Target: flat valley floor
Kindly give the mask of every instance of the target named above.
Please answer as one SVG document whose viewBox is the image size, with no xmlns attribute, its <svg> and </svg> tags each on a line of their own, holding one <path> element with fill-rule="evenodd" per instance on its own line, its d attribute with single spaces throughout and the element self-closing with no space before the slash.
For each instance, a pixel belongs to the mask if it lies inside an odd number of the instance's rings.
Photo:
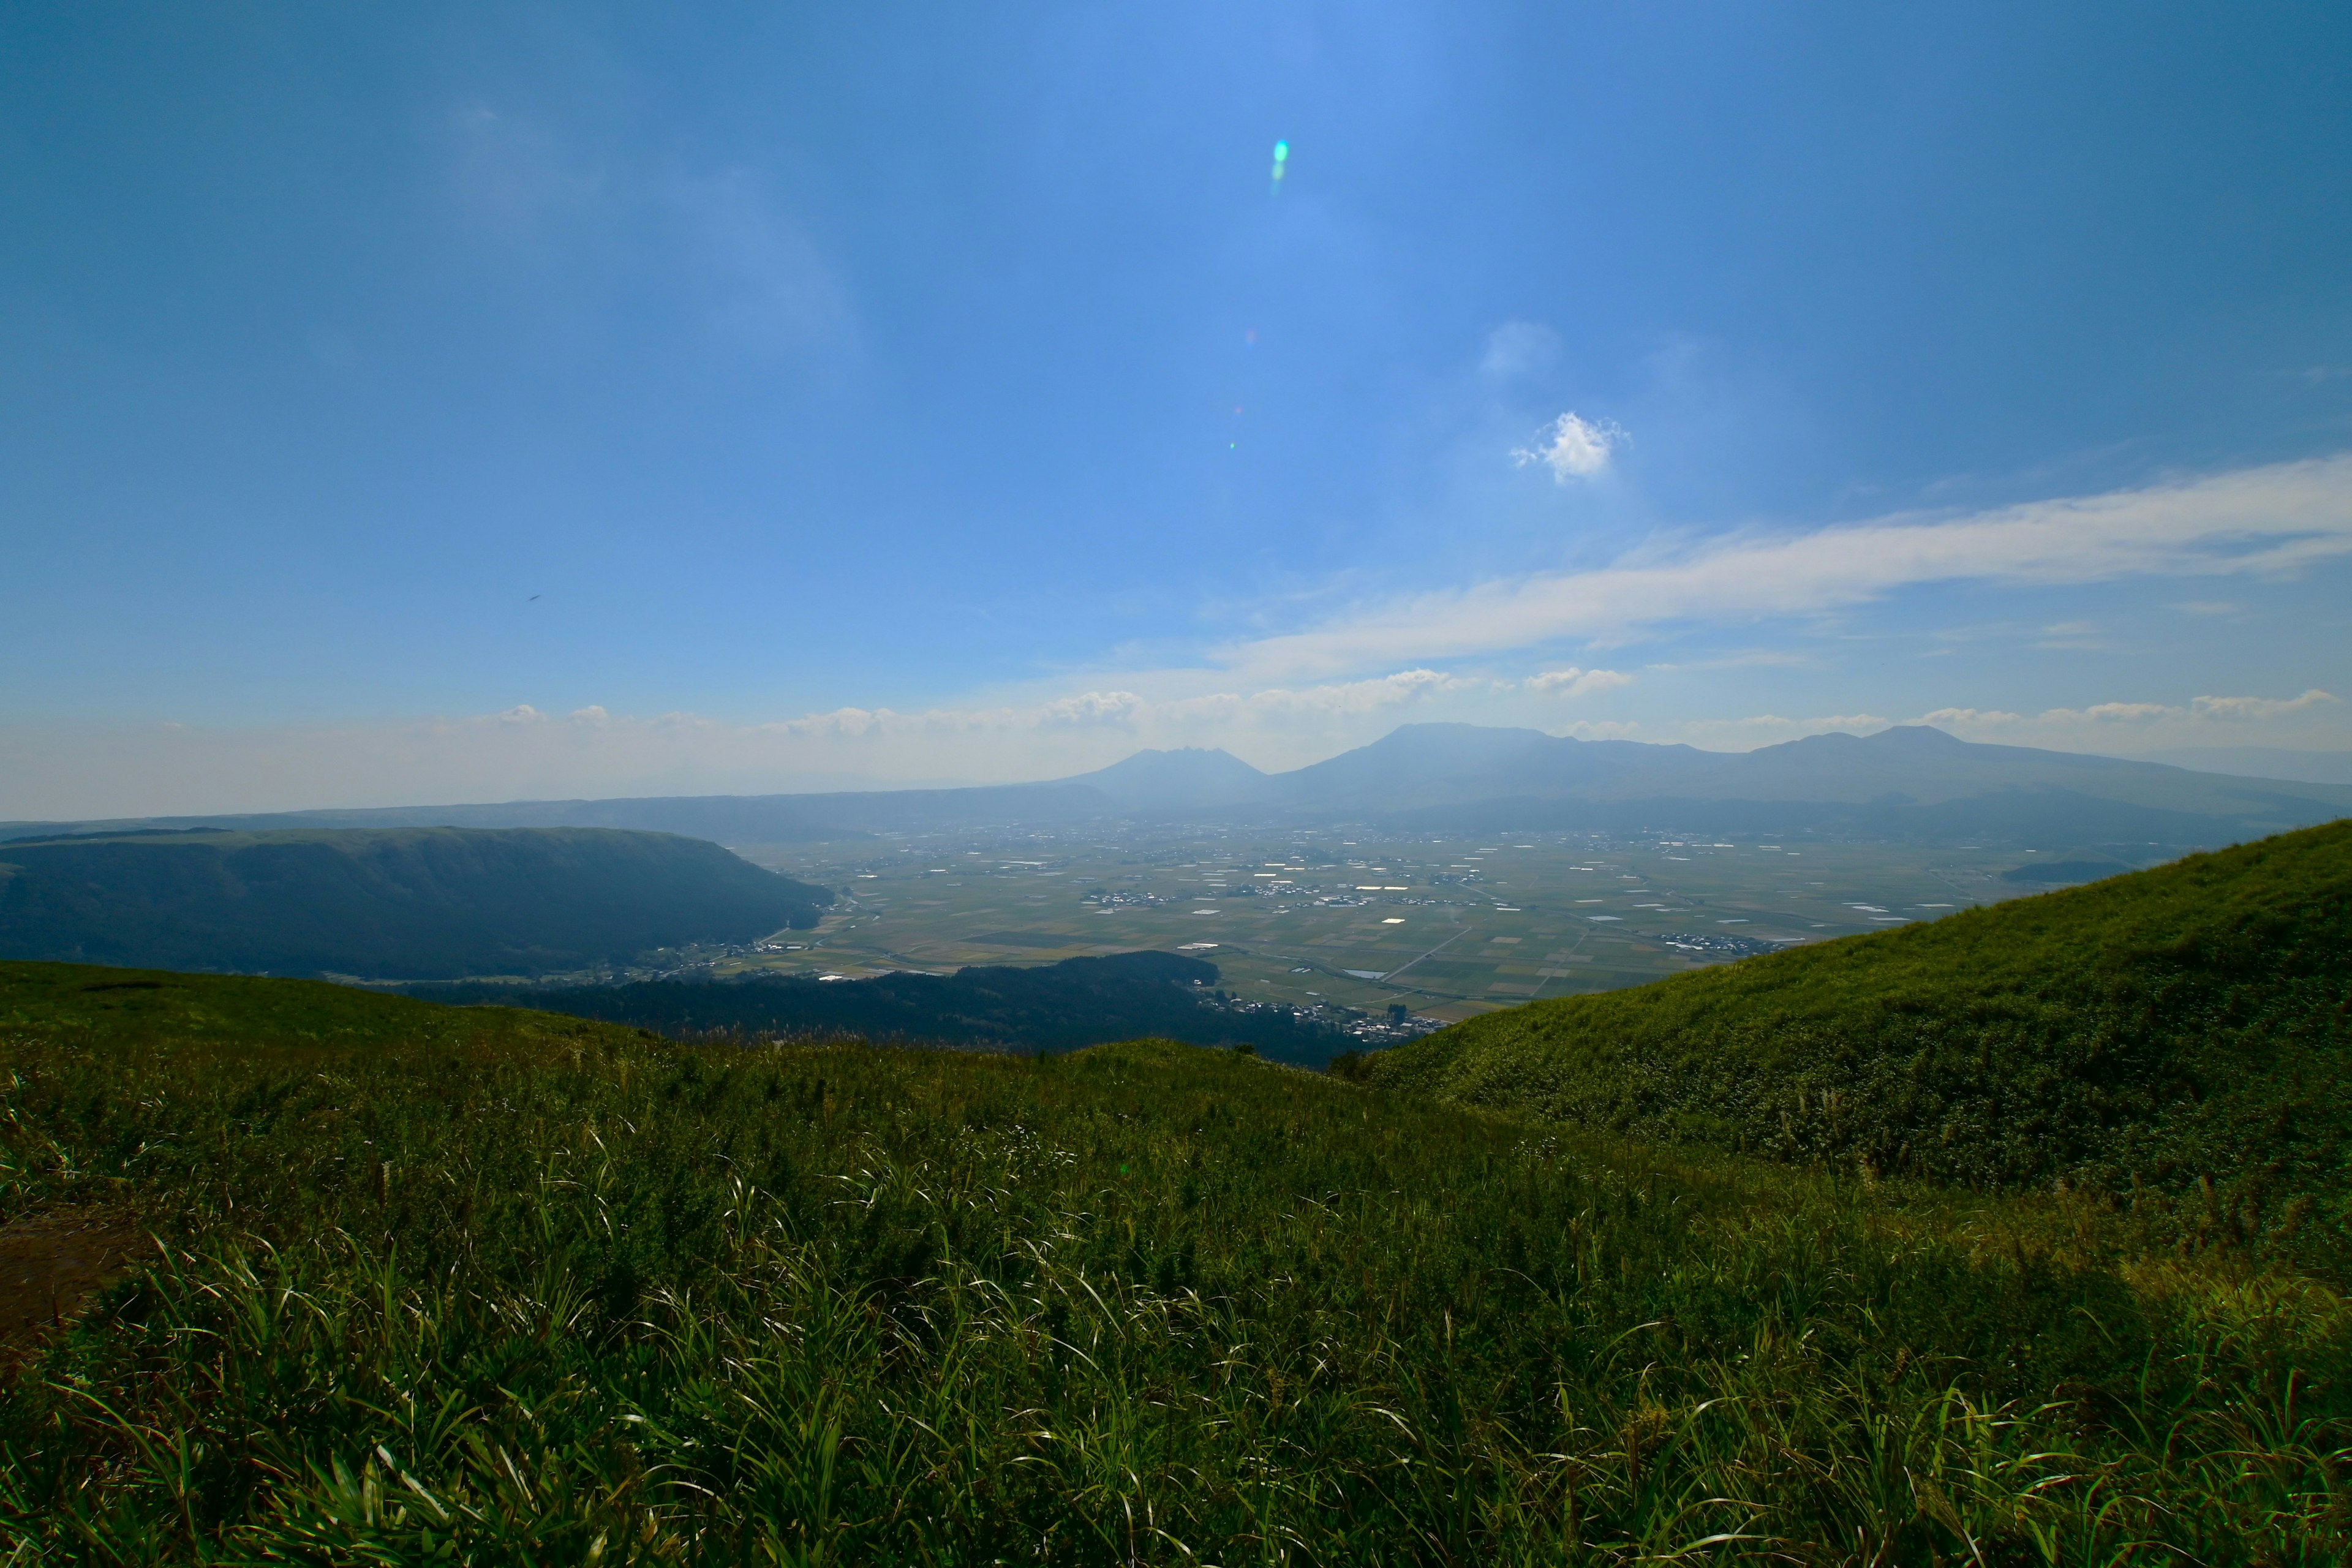
<svg viewBox="0 0 2352 1568">
<path fill-rule="evenodd" d="M 2066 852 L 1853 843 L 1808 837 L 1733 843 L 1522 834 L 1479 839 L 1333 831 L 1136 830 L 1119 838 L 1044 832 L 907 834 L 836 843 L 739 847 L 750 859 L 847 893 L 819 928 L 721 959 L 719 973 L 752 969 L 857 979 L 897 969 L 944 973 L 970 964 L 1032 963 L 1146 948 L 1191 952 L 1219 964 L 1224 987 L 1247 1000 L 1380 1010 L 1402 1002 L 1416 1016 L 1448 1021 L 1529 1000 L 1629 986 L 1761 951 L 1899 925 L 2042 889 L 2003 879 L 2002 872 Z"/>
</svg>

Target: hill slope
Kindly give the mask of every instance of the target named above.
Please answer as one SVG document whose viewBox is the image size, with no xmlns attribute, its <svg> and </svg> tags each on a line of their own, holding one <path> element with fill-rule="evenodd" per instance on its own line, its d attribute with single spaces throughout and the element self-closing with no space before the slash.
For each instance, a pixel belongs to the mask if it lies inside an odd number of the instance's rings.
<svg viewBox="0 0 2352 1568">
<path fill-rule="evenodd" d="M 2346 1219 L 2345 1153 L 2352 1149 L 2352 824 L 2336 824 L 1906 929 L 1775 954 L 1624 992 L 1542 1003 L 1472 1020 L 1373 1058 L 1370 1071 L 1383 1084 L 1559 1121 L 1977 1184 L 2091 1184 L 2109 1191 L 2221 1184 L 2217 1223 L 2302 1223 L 2314 1202 Z"/>
<path fill-rule="evenodd" d="M 1206 1046 L 1246 1044 L 1273 1059 L 1321 1066 L 1346 1040 L 1338 1029 L 1309 1025 L 1287 1011 L 1239 1012 L 1204 1005 L 1195 987 L 1213 986 L 1220 976 L 1215 964 L 1175 953 L 1139 952 L 1029 966 L 969 966 L 948 976 L 901 972 L 846 983 L 771 975 L 703 982 L 659 981 L 614 985 L 517 991 L 511 986 L 466 985 L 417 987 L 410 994 L 446 1003 L 509 1005 L 633 1025 L 675 1035 L 847 1035 L 874 1039 L 1026 1050 L 1063 1050 L 1151 1036 Z"/>
<path fill-rule="evenodd" d="M 625 960 L 652 948 L 704 941 L 748 941 L 791 925 L 812 925 L 830 895 L 755 867 L 706 840 L 607 829 L 416 829 L 152 833 L 0 845 L 0 957 L 124 963 L 166 968 L 401 978 L 559 972 Z"/>
<path fill-rule="evenodd" d="M 2324 1286 L 2244 1278 L 2237 1251 L 2140 1263 L 2129 1222 L 2063 1199 L 1948 1201 L 1716 1157 L 1700 1163 L 1381 1094 L 1223 1053 L 1145 1042 L 1047 1058 L 866 1049 L 688 1047 L 611 1026 L 508 1008 L 452 1008 L 304 982 L 0 963 L 0 1554 L 17 1562 L 1164 1563 L 2342 1562 L 2352 1537 L 2340 1475 L 2352 1434 L 2352 1355 L 2342 1300 Z M 89 1275 L 130 1251 L 150 1267 L 91 1295 Z"/>
</svg>

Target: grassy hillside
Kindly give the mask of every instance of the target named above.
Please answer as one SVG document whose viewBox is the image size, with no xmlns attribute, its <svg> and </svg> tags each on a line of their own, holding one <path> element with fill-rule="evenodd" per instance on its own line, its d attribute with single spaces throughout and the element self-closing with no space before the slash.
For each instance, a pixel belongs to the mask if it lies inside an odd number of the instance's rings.
<svg viewBox="0 0 2352 1568">
<path fill-rule="evenodd" d="M 1336 1027 L 1312 1024 L 1286 1010 L 1246 1012 L 1203 1005 L 1220 975 L 1215 964 L 1177 954 L 1141 951 L 1031 966 L 969 966 L 946 976 L 899 972 L 861 981 L 822 982 L 811 977 L 764 975 L 719 982 L 648 982 L 618 985 L 526 990 L 480 984 L 413 988 L 412 994 L 451 1004 L 498 1003 L 625 1023 L 682 1037 L 722 1033 L 744 1036 L 850 1035 L 873 1039 L 1025 1050 L 1062 1050 L 1150 1036 L 1201 1045 L 1246 1045 L 1275 1059 L 1320 1067 L 1347 1041 Z"/>
<path fill-rule="evenodd" d="M 428 978 L 557 972 L 623 961 L 646 950 L 694 942 L 748 941 L 792 925 L 814 924 L 829 894 L 752 866 L 710 842 L 606 829 L 415 829 L 158 832 L 0 845 L 0 956 L 284 974 L 342 973 L 372 978 Z"/>
<path fill-rule="evenodd" d="M 1044 1059 L 900 1051 L 683 1047 L 616 1026 L 512 1009 L 455 1009 L 311 984 L 16 964 L 0 972 L 0 1286 L 18 1289 L 72 1237 L 128 1237 L 151 1259 L 0 1378 L 0 1553 L 11 1562 L 1393 1563 L 1774 1560 L 1793 1563 L 2336 1563 L 2351 1549 L 2352 1319 L 2330 1287 L 2255 1271 L 2242 1250 L 2145 1258 L 2130 1219 L 2071 1198 L 1952 1199 L 1710 1155 L 1702 1163 L 1392 1096 L 1226 1053 L 1143 1042 Z"/>
<path fill-rule="evenodd" d="M 1797 950 L 1612 994 L 1549 1002 L 1477 1018 L 1373 1058 L 1370 1070 L 1383 1084 L 1552 1121 L 1986 1187 L 2068 1184 L 2114 1194 L 2195 1194 L 2187 1218 L 2225 1231 L 2305 1232 L 2308 1245 L 2339 1248 L 2347 1222 L 2346 1158 L 2352 1151 L 2352 823 L 2341 823 L 1893 931 Z"/>
</svg>

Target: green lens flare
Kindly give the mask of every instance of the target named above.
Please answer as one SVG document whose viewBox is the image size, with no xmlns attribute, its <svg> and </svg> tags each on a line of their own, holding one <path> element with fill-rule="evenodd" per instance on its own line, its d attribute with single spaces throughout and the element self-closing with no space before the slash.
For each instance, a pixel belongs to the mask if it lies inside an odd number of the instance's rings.
<svg viewBox="0 0 2352 1568">
<path fill-rule="evenodd" d="M 1277 141 L 1275 146 L 1274 156 L 1276 163 L 1281 163 L 1286 160 L 1289 151 L 1286 141 Z"/>
</svg>

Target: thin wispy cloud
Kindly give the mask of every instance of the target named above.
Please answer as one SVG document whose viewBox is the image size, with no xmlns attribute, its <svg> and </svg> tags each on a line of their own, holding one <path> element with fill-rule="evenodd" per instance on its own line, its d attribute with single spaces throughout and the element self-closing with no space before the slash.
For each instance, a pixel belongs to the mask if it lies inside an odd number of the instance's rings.
<svg viewBox="0 0 2352 1568">
<path fill-rule="evenodd" d="M 1635 678 L 1628 674 L 1607 668 L 1585 668 L 1570 666 L 1564 668 L 1541 672 L 1528 679 L 1523 684 L 1528 690 L 1542 695 L 1568 698 L 1574 698 L 1631 685 Z"/>
<path fill-rule="evenodd" d="M 1970 731 L 2034 727 L 2074 730 L 2152 724 L 2255 723 L 2337 706 L 2341 700 L 2327 691 L 2313 688 L 2291 699 L 2268 699 L 2256 696 L 2197 696 L 2185 705 L 2146 701 L 2116 701 L 2078 708 L 2053 708 L 2030 715 L 1997 710 L 1946 707 L 1923 715 L 1920 722 Z"/>
<path fill-rule="evenodd" d="M 2254 697 L 2200 697 L 2193 700 L 2189 708 L 2192 716 L 2232 720 L 2266 720 L 2337 704 L 2341 700 L 2326 690 L 2312 689 L 2293 699 L 2269 700 Z"/>
<path fill-rule="evenodd" d="M 751 353 L 855 349 L 857 321 L 841 269 L 774 181 L 741 164 L 705 168 L 658 156 L 590 155 L 581 144 L 593 140 L 510 111 L 470 103 L 448 116 L 452 191 L 457 208 L 481 231 L 536 254 L 546 248 L 602 260 L 601 289 L 621 289 L 627 269 L 615 260 L 619 236 L 638 246 L 633 263 L 666 279 L 665 300 L 730 348 Z"/>
<path fill-rule="evenodd" d="M 661 183 L 662 197 L 677 215 L 681 249 L 687 266 L 708 298 L 707 315 L 714 330 L 744 347 L 755 350 L 842 344 L 854 335 L 854 317 L 845 287 L 809 232 L 754 174 L 739 167 L 712 174 L 672 176 Z"/>
<path fill-rule="evenodd" d="M 528 116 L 477 102 L 457 106 L 447 114 L 444 127 L 451 159 L 452 194 L 461 210 L 487 232 L 510 241 L 534 238 L 551 226 L 572 222 L 609 196 L 609 172 L 599 161 L 584 155 L 547 124 Z"/>
<path fill-rule="evenodd" d="M 846 708 L 754 727 L 759 731 L 782 736 L 856 738 L 890 734 L 1013 733 L 1056 731 L 1114 730 L 1131 735 L 1193 731 L 1226 732 L 1235 728 L 1316 728 L 1320 721 L 1385 714 L 1428 699 L 1496 684 L 1484 679 L 1419 668 L 1372 679 L 1298 688 L 1273 687 L 1249 691 L 1215 690 L 1157 699 L 1126 689 L 1093 689 L 1026 704 L 935 708 L 912 711 Z"/>
<path fill-rule="evenodd" d="M 2037 501 L 1959 516 L 1904 515 L 1790 534 L 1754 533 L 1594 570 L 1501 579 L 1366 608 L 1312 628 L 1231 646 L 1221 656 L 1225 668 L 1267 679 L 1339 675 L 1399 658 L 1433 660 L 1506 653 L 1572 638 L 1611 637 L 1678 622 L 1796 616 L 1864 604 L 1915 585 L 1966 580 L 2035 585 L 2077 584 L 2139 575 L 2231 576 L 2282 574 L 2352 553 L 2352 457 L 2339 456 L 2087 496 Z"/>
<path fill-rule="evenodd" d="M 2320 751 L 2342 751 L 2352 742 L 2345 728 L 2342 701 L 2330 692 L 2315 687 L 2289 699 L 2250 695 L 2200 695 L 2185 702 L 2125 700 L 2026 712 L 1990 708 L 1948 707 L 1930 711 L 1913 721 L 1946 730 L 1962 739 L 2130 756 L 2160 753 L 2169 749 L 2254 744 Z"/>
<path fill-rule="evenodd" d="M 1561 347 L 1559 333 L 1548 326 L 1529 321 L 1512 321 L 1489 332 L 1479 363 L 1480 373 L 1492 380 L 1507 381 L 1539 374 L 1549 369 L 1559 358 Z"/>
<path fill-rule="evenodd" d="M 1806 652 L 1790 649 L 1748 649 L 1690 659 L 1654 662 L 1643 668 L 1656 673 L 1702 672 L 1761 668 L 1803 668 L 1817 663 L 1815 656 Z"/>
<path fill-rule="evenodd" d="M 2081 621 L 2071 621 L 2053 624 L 2043 627 L 2041 636 L 2032 646 L 2043 650 L 2071 651 L 2104 650 L 2113 646 L 2101 638 L 2101 627 L 2092 623 Z"/>
</svg>

